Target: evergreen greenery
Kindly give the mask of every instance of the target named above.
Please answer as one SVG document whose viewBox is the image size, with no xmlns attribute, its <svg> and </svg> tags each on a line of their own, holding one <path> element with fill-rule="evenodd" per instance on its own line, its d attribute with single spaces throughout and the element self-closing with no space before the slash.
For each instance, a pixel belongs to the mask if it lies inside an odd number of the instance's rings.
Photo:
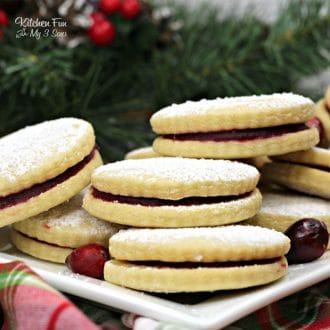
<svg viewBox="0 0 330 330">
<path fill-rule="evenodd" d="M 26 125 L 63 116 L 76 116 L 84 118 L 93 123 L 103 155 L 109 160 L 121 158 L 128 149 L 148 144 L 153 139 L 147 119 L 155 110 L 172 103 L 221 96 L 231 96 L 291 91 L 295 91 L 298 79 L 320 71 L 330 66 L 330 0 L 291 0 L 288 6 L 282 9 L 276 22 L 269 27 L 249 13 L 242 17 L 230 17 L 220 20 L 215 9 L 203 5 L 193 14 L 186 8 L 174 6 L 174 14 L 183 24 L 179 34 L 180 40 L 160 45 L 159 40 L 160 30 L 145 17 L 126 23 L 115 18 L 119 30 L 115 42 L 109 47 L 99 48 L 87 42 L 73 49 L 58 45 L 54 39 L 15 39 L 16 27 L 13 23 L 7 30 L 5 37 L 0 46 L 0 136 Z"/>
</svg>

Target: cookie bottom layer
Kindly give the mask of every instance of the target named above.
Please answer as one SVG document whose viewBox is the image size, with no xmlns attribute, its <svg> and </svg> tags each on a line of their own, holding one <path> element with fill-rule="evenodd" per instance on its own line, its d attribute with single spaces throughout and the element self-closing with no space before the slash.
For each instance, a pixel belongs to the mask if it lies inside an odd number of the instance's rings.
<svg viewBox="0 0 330 330">
<path fill-rule="evenodd" d="M 52 188 L 40 194 L 25 201 L 0 210 L 0 227 L 34 216 L 60 204 L 69 199 L 78 193 L 89 184 L 92 171 L 99 166 L 102 165 L 102 160 L 99 153 L 96 151 L 93 158 L 77 173 L 61 183 L 58 184 Z"/>
<path fill-rule="evenodd" d="M 28 237 L 22 234 L 15 230 L 11 230 L 11 240 L 15 247 L 19 250 L 27 254 L 40 259 L 58 263 L 65 263 L 66 258 L 73 250 L 72 248 L 56 246 L 41 242 Z"/>
<path fill-rule="evenodd" d="M 295 151 L 308 149 L 318 143 L 319 139 L 317 128 L 313 127 L 305 130 L 273 137 L 244 141 L 226 141 L 222 142 L 210 141 L 186 141 L 174 140 L 161 137 L 156 138 L 153 144 L 153 148 L 156 153 L 167 156 L 179 156 L 191 158 L 213 158 L 234 159 L 245 158 L 268 155 L 277 155 Z"/>
<path fill-rule="evenodd" d="M 268 263 L 243 266 L 225 267 L 198 267 L 200 264 L 195 268 L 176 268 L 166 267 L 166 263 L 163 267 L 147 266 L 121 261 L 113 260 L 106 262 L 104 270 L 104 276 L 105 280 L 114 284 L 138 290 L 153 292 L 195 292 L 238 289 L 250 287 L 269 283 L 277 280 L 285 275 L 288 269 L 288 265 L 285 256 Z"/>
<path fill-rule="evenodd" d="M 179 227 L 212 226 L 220 225 L 238 222 L 253 216 L 257 213 L 260 208 L 262 199 L 259 190 L 256 189 L 246 197 L 231 201 L 218 203 L 182 206 L 149 206 L 137 205 L 114 202 L 109 202 L 94 197 L 91 190 L 86 194 L 83 203 L 83 207 L 91 214 L 99 218 L 116 223 L 140 227 L 166 227 L 170 228 Z"/>
<path fill-rule="evenodd" d="M 298 165 L 284 162 L 271 162 L 273 163 L 266 164 L 263 168 L 262 174 L 264 179 L 304 193 L 330 199 L 330 192 L 329 188 L 330 184 L 330 172 L 325 171 L 318 169 L 302 165 Z"/>
</svg>

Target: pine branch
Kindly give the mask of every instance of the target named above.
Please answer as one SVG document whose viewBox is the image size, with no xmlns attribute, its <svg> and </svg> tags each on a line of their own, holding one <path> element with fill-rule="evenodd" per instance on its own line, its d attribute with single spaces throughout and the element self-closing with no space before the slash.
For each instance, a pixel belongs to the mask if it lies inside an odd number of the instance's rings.
<svg viewBox="0 0 330 330">
<path fill-rule="evenodd" d="M 144 16 L 133 24 L 120 21 L 118 17 L 113 18 L 118 27 L 118 36 L 110 47 L 98 48 L 86 42 L 73 50 L 60 46 L 52 39 L 15 39 L 15 26 L 7 30 L 0 52 L 0 97 L 2 104 L 0 111 L 0 136 L 26 125 L 49 119 L 67 116 L 78 116 L 91 121 L 95 127 L 101 150 L 108 160 L 121 158 L 124 152 L 134 147 L 149 144 L 153 138 L 148 121 L 151 114 L 162 106 L 191 99 L 269 93 L 294 90 L 299 79 L 313 73 L 317 73 L 330 65 L 330 0 L 291 0 L 287 8 L 283 8 L 276 22 L 270 27 L 250 14 L 243 17 L 229 17 L 220 21 L 216 10 L 207 6 L 198 9 L 198 15 L 192 14 L 188 8 L 174 7 L 175 18 L 184 23 L 180 33 L 180 41 L 159 45 L 158 41 L 161 31 Z"/>
</svg>

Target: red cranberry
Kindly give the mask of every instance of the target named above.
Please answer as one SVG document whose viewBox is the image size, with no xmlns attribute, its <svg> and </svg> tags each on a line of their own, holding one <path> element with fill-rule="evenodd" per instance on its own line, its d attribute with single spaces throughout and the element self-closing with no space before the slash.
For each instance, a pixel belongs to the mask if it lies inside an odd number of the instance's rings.
<svg viewBox="0 0 330 330">
<path fill-rule="evenodd" d="M 326 226 L 324 222 L 311 218 L 305 218 L 296 222 L 291 226 L 289 227 L 285 233 L 291 240 L 291 247 L 287 255 L 288 263 L 303 263 L 311 261 L 318 258 L 323 255 L 327 248 L 329 239 L 329 234 Z"/>
<path fill-rule="evenodd" d="M 67 257 L 65 262 L 67 266 L 72 272 L 100 279 L 104 278 L 103 277 L 103 270 L 105 262 L 110 259 L 108 249 L 98 244 L 88 244 L 74 249 L 72 253 Z"/>
</svg>

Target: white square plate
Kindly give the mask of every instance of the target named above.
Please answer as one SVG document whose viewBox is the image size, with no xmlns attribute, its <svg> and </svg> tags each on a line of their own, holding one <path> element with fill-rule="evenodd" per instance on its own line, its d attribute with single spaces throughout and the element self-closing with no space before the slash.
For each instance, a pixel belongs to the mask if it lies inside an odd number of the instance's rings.
<svg viewBox="0 0 330 330">
<path fill-rule="evenodd" d="M 40 275 L 51 285 L 61 291 L 120 310 L 127 311 L 159 320 L 179 324 L 192 329 L 206 329 L 210 330 L 222 328 L 251 313 L 271 303 L 330 277 L 330 250 L 319 259 L 309 263 L 289 266 L 289 271 L 286 277 L 272 284 L 247 290 L 222 292 L 207 300 L 192 305 L 178 303 L 167 299 L 113 285 L 104 281 L 94 279 L 76 274 L 72 274 L 65 266 L 38 260 L 23 254 L 18 251 L 10 244 L 8 228 L 1 228 L 0 233 L 0 262 L 7 262 L 15 260 L 20 260 L 24 262 Z"/>
</svg>

